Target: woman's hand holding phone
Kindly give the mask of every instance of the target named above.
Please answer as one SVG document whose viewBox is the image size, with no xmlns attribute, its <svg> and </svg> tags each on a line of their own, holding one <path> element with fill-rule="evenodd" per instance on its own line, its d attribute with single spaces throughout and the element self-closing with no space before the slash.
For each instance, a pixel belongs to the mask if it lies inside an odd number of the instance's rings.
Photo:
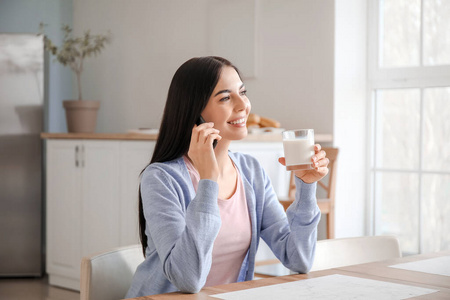
<svg viewBox="0 0 450 300">
<path fill-rule="evenodd" d="M 201 115 L 200 115 L 196 123 L 197 126 L 201 124 L 205 123 L 205 121 Z M 214 139 L 213 144 L 213 148 L 214 150 L 217 145 L 217 139 Z"/>
<path fill-rule="evenodd" d="M 208 179 L 217 181 L 219 173 L 219 170 L 213 147 L 214 140 L 220 140 L 219 130 L 213 128 L 214 124 L 212 123 L 202 123 L 193 127 L 188 155 L 199 173 L 201 179 Z"/>
</svg>

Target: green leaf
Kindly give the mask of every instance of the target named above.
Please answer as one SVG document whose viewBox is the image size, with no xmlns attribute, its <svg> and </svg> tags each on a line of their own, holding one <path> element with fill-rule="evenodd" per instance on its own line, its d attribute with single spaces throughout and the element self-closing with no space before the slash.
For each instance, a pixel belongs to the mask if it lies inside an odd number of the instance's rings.
<svg viewBox="0 0 450 300">
<path fill-rule="evenodd" d="M 72 28 L 67 25 L 63 25 L 61 28 L 64 34 L 62 45 L 58 47 L 52 43 L 51 39 L 44 35 L 44 49 L 52 54 L 61 64 L 65 66 L 69 65 L 72 70 L 77 74 L 81 74 L 83 62 L 84 58 L 98 55 L 111 40 L 111 34 L 108 30 L 108 33 L 104 35 L 92 35 L 90 30 L 86 30 L 82 36 L 78 37 L 72 37 Z M 43 32 L 45 24 L 41 22 L 39 26 L 42 34 Z"/>
</svg>

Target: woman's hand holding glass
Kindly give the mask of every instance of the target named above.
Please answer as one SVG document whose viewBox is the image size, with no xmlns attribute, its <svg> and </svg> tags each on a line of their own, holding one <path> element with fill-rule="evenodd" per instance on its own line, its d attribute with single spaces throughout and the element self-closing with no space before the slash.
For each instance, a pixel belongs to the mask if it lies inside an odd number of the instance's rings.
<svg viewBox="0 0 450 300">
<path fill-rule="evenodd" d="M 326 152 L 323 150 L 321 150 L 321 145 L 317 143 L 314 147 L 314 154 L 311 159 L 312 161 L 312 169 L 298 170 L 294 171 L 295 175 L 306 183 L 312 183 L 320 180 L 327 175 L 329 170 L 328 168 L 329 160 L 326 156 Z M 278 159 L 280 163 L 285 166 L 285 159 L 286 158 L 282 157 Z"/>
<path fill-rule="evenodd" d="M 221 140 L 222 138 L 219 134 L 219 130 L 213 128 L 214 124 L 209 122 L 198 125 L 195 125 L 192 131 L 191 139 L 188 154 L 189 159 L 192 161 L 200 176 L 200 179 L 209 179 L 215 181 L 217 181 L 219 174 L 219 169 L 213 147 L 213 140 Z"/>
</svg>

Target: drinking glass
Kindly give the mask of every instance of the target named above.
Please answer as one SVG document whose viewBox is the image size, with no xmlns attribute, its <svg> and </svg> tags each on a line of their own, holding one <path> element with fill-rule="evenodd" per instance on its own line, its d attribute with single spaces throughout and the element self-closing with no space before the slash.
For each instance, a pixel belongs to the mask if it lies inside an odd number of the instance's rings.
<svg viewBox="0 0 450 300">
<path fill-rule="evenodd" d="M 298 129 L 296 130 L 287 130 L 282 133 L 283 141 L 283 145 L 286 164 L 286 169 L 290 171 L 292 170 L 307 169 L 311 169 L 313 168 L 311 159 L 314 154 L 314 129 Z"/>
</svg>

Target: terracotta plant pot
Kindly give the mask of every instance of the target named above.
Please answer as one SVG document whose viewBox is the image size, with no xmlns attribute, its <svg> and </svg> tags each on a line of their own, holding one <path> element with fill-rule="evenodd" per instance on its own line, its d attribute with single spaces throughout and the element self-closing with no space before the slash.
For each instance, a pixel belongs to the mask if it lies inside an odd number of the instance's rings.
<svg viewBox="0 0 450 300">
<path fill-rule="evenodd" d="M 68 132 L 73 133 L 92 133 L 95 131 L 97 118 L 97 112 L 100 105 L 100 101 L 82 100 L 67 100 L 63 101 L 64 109 L 65 107 Z"/>
</svg>

